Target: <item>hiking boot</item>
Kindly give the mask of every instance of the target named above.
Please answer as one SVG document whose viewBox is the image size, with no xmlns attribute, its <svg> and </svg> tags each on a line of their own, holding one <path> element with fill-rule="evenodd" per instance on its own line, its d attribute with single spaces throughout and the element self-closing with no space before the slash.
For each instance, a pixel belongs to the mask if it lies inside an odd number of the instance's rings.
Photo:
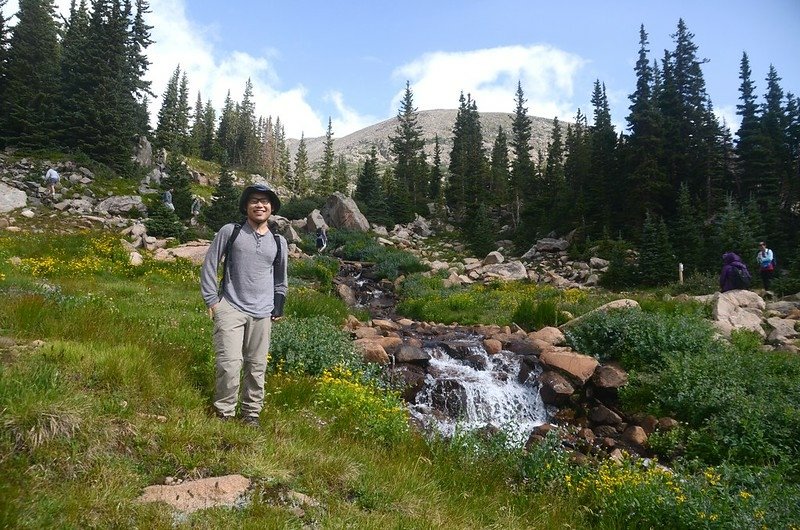
<svg viewBox="0 0 800 530">
<path fill-rule="evenodd" d="M 261 424 L 260 423 L 260 418 L 257 416 L 246 416 L 248 417 L 243 417 L 241 421 L 245 425 L 249 427 L 258 428 L 260 428 Z"/>
<path fill-rule="evenodd" d="M 220 420 L 221 421 L 225 422 L 234 420 L 236 418 L 232 415 L 224 415 L 218 412 L 215 413 L 216 418 Z"/>
</svg>

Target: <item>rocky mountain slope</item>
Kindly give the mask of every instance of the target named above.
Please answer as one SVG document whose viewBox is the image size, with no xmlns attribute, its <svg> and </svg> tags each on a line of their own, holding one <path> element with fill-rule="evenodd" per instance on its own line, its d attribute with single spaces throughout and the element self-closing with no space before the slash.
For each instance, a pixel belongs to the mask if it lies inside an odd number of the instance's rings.
<svg viewBox="0 0 800 530">
<path fill-rule="evenodd" d="M 390 162 L 391 156 L 389 137 L 394 135 L 399 121 L 394 117 L 337 139 L 334 129 L 334 149 L 337 155 L 342 153 L 350 164 L 358 164 L 364 161 L 368 155 L 372 145 L 376 145 L 379 164 Z M 452 146 L 452 131 L 457 113 L 457 109 L 438 109 L 418 112 L 418 122 L 422 130 L 429 161 L 433 160 L 434 139 L 437 134 L 440 140 L 442 163 L 446 167 L 449 162 L 449 157 Z M 484 112 L 480 114 L 485 149 L 490 152 L 500 126 L 510 137 L 513 114 Z M 552 133 L 553 120 L 549 118 L 531 117 L 533 154 L 540 150 L 544 151 Z M 313 164 L 322 159 L 325 137 L 305 138 L 309 161 Z M 289 139 L 288 143 L 293 161 L 299 144 L 299 139 Z"/>
</svg>

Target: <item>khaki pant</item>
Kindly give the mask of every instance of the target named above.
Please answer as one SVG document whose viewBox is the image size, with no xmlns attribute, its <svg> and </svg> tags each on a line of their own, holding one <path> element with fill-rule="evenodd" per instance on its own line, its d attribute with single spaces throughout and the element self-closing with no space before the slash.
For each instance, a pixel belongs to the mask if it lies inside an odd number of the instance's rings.
<svg viewBox="0 0 800 530">
<path fill-rule="evenodd" d="M 241 401 L 241 417 L 258 417 L 263 406 L 264 390 L 264 381 L 271 334 L 271 317 L 255 318 L 240 312 L 223 299 L 215 308 L 213 342 L 216 353 L 216 369 L 214 406 L 219 415 L 232 417 L 235 413 L 241 378 L 242 382 Z"/>
</svg>

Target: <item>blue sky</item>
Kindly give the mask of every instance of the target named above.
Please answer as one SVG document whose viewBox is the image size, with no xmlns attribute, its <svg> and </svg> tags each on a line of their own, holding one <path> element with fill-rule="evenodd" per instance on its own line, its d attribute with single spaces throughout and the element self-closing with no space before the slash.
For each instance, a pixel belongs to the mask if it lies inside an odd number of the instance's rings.
<svg viewBox="0 0 800 530">
<path fill-rule="evenodd" d="M 490 0 L 364 1 L 151 0 L 154 45 L 148 49 L 154 92 L 162 94 L 171 73 L 179 63 L 188 76 L 193 104 L 198 90 L 219 109 L 229 89 L 234 100 L 240 101 L 247 77 L 253 80 L 257 114 L 280 116 L 289 137 L 323 135 L 331 116 L 335 138 L 396 115 L 406 80 L 410 81 L 418 109 L 456 108 L 460 91 L 472 93 L 480 111 L 513 111 L 516 82 L 521 79 L 530 115 L 572 120 L 578 107 L 591 116 L 590 96 L 595 78 L 605 83 L 615 124 L 623 128 L 630 93 L 635 87 L 633 68 L 637 55 L 640 23 L 649 34 L 651 57 L 660 59 L 674 44 L 671 37 L 681 16 L 694 36 L 699 55 L 710 60 L 703 67 L 708 92 L 718 113 L 736 129 L 740 58 L 747 51 L 759 97 L 766 91 L 764 79 L 771 63 L 778 69 L 784 91 L 800 94 L 800 0 L 591 1 Z M 15 0 L 8 1 L 4 14 L 16 11 Z M 60 9 L 67 10 L 70 0 L 56 0 Z"/>
</svg>

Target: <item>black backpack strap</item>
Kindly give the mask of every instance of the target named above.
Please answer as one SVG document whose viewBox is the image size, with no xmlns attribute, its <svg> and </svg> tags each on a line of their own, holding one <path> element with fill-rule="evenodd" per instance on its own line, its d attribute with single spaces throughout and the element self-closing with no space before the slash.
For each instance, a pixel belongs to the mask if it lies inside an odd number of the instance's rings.
<svg viewBox="0 0 800 530">
<path fill-rule="evenodd" d="M 222 278 L 220 282 L 219 291 L 220 298 L 222 296 L 231 254 L 232 247 L 242 228 L 245 221 L 234 224 L 233 230 L 227 242 L 222 256 L 224 259 Z"/>
</svg>

